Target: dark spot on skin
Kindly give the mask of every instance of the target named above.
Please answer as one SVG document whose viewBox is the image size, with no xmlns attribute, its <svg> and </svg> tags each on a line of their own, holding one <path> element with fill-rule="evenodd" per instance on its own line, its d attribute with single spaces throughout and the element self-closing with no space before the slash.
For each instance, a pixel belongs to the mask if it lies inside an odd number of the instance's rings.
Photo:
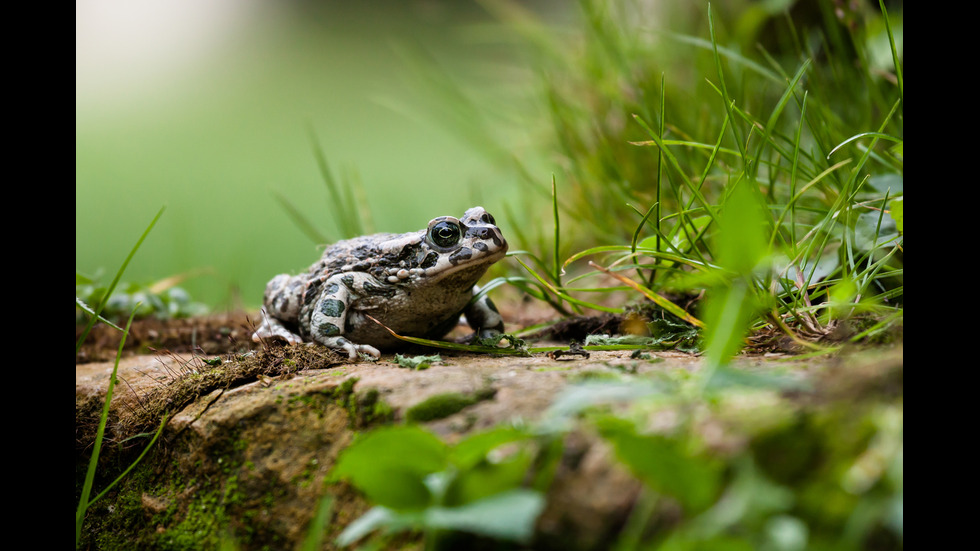
<svg viewBox="0 0 980 551">
<path fill-rule="evenodd" d="M 317 285 L 310 285 L 306 290 L 303 301 L 304 305 L 308 305 L 315 300 L 318 295 L 319 295 Z"/>
<path fill-rule="evenodd" d="M 345 309 L 345 305 L 342 301 L 334 299 L 324 299 L 320 305 L 320 312 L 327 316 L 336 318 L 341 316 Z"/>
<path fill-rule="evenodd" d="M 394 288 L 385 286 L 377 286 L 366 281 L 363 286 L 364 292 L 370 295 L 383 296 L 387 298 L 391 298 L 395 295 L 396 291 Z"/>
<path fill-rule="evenodd" d="M 339 285 L 336 283 L 330 283 L 323 287 L 323 292 L 328 295 L 332 295 L 336 294 L 339 289 Z"/>
<path fill-rule="evenodd" d="M 472 227 L 466 229 L 466 237 L 472 238 L 487 239 L 491 236 L 492 230 L 488 228 L 484 227 Z"/>
<path fill-rule="evenodd" d="M 397 253 L 388 254 L 383 256 L 379 264 L 387 266 L 406 265 L 410 265 L 417 262 L 416 257 L 419 247 L 416 245 L 406 245 Z"/>
<path fill-rule="evenodd" d="M 420 268 L 425 269 L 429 268 L 433 266 L 437 263 L 439 255 L 434 252 L 430 252 L 424 259 L 420 264 Z"/>
<path fill-rule="evenodd" d="M 449 258 L 450 264 L 456 265 L 464 261 L 469 260 L 472 256 L 472 250 L 467 247 L 462 247 L 451 255 Z"/>
<path fill-rule="evenodd" d="M 485 243 L 481 242 L 477 242 L 473 244 L 473 248 L 477 250 L 482 252 L 486 252 L 488 250 L 488 246 Z"/>
<path fill-rule="evenodd" d="M 341 281 L 346 287 L 350 288 L 353 286 L 354 280 L 353 276 L 350 275 L 346 275 L 341 277 Z"/>
<path fill-rule="evenodd" d="M 326 337 L 334 336 L 340 334 L 340 328 L 335 325 L 331 323 L 321 323 L 317 328 L 320 335 Z"/>
</svg>

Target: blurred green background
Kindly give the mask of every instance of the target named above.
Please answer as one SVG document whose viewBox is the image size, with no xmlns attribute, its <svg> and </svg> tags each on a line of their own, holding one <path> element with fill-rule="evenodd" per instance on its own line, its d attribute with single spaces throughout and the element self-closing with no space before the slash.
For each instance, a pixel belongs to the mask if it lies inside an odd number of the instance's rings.
<svg viewBox="0 0 980 551">
<path fill-rule="evenodd" d="M 457 215 L 477 203 L 496 213 L 518 186 L 512 175 L 487 161 L 450 130 L 455 115 L 425 80 L 426 67 L 433 66 L 475 97 L 509 107 L 514 118 L 532 79 L 520 65 L 519 53 L 483 8 L 470 2 L 276 2 L 217 0 L 128 2 L 121 0 L 76 2 L 76 271 L 107 283 L 161 205 L 168 208 L 126 271 L 123 281 L 146 283 L 174 275 L 192 275 L 182 285 L 196 300 L 218 308 L 259 306 L 265 283 L 276 273 L 302 271 L 318 257 L 318 248 L 295 224 L 274 197 L 281 193 L 331 239 L 339 237 L 330 219 L 329 198 L 317 166 L 309 131 L 315 132 L 334 173 L 343 180 L 360 183 L 372 230 L 401 232 L 424 228 L 430 218 L 445 214 Z M 502 120 L 491 138 L 520 154 L 528 129 Z M 560 14 L 564 7 L 533 4 L 533 8 L 546 16 Z M 550 181 L 550 170 L 543 168 L 541 183 Z"/>
</svg>

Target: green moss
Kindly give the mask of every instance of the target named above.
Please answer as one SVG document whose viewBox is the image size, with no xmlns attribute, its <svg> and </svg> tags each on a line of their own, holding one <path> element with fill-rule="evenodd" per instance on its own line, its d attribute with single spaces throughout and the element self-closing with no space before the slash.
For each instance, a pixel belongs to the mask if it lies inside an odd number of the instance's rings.
<svg viewBox="0 0 980 551">
<path fill-rule="evenodd" d="M 393 410 L 380 399 L 380 392 L 376 389 L 369 389 L 359 395 L 353 390 L 359 378 L 352 377 L 345 380 L 337 387 L 333 391 L 331 395 L 334 403 L 347 411 L 351 428 L 363 428 L 378 423 L 390 421 L 394 415 Z"/>
<path fill-rule="evenodd" d="M 588 370 L 575 374 L 568 379 L 572 382 L 599 381 L 620 381 L 624 379 L 618 371 L 598 370 Z"/>
<path fill-rule="evenodd" d="M 253 470 L 255 466 L 242 461 L 243 453 L 248 443 L 234 432 L 229 434 L 225 445 L 208 451 L 209 461 L 197 460 L 189 468 L 168 457 L 170 453 L 182 454 L 188 450 L 156 450 L 131 472 L 112 492 L 92 508 L 83 527 L 82 547 L 113 550 L 139 548 L 169 549 L 215 548 L 233 531 L 240 534 L 251 530 L 241 512 L 247 509 L 247 496 L 241 480 L 243 472 Z"/>
<path fill-rule="evenodd" d="M 448 393 L 435 395 L 417 404 L 406 411 L 405 417 L 407 422 L 425 422 L 447 417 L 481 401 L 490 399 L 496 394 L 494 389 L 488 388 L 479 390 L 471 394 L 455 393 Z"/>
</svg>

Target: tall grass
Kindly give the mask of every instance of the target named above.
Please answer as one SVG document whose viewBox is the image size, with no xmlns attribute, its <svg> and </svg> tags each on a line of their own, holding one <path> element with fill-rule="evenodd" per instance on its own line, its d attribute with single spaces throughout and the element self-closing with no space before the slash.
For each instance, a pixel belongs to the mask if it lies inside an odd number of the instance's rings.
<svg viewBox="0 0 980 551">
<path fill-rule="evenodd" d="M 532 275 L 507 279 L 565 312 L 577 308 L 622 311 L 625 305 L 601 299 L 612 288 L 638 291 L 636 299 L 659 297 L 658 305 L 673 304 L 667 297 L 705 296 L 691 312 L 664 311 L 706 321 L 708 358 L 720 364 L 740 348 L 748 329 L 775 328 L 804 345 L 822 339 L 846 320 L 855 326 L 854 339 L 902 322 L 903 288 L 903 83 L 896 27 L 902 24 L 901 8 L 889 15 L 884 6 L 845 8 L 826 2 L 789 4 L 787 11 L 768 13 L 757 3 L 654 5 L 648 3 L 583 0 L 578 28 L 558 29 L 540 22 L 516 3 L 489 0 L 484 4 L 531 46 L 540 78 L 538 102 L 551 126 L 541 147 L 555 158 L 555 238 L 545 246 L 532 236 L 519 235 L 521 263 Z M 524 166 L 513 175 L 540 189 L 543 177 Z M 564 278 L 546 260 L 560 253 L 573 276 Z M 510 226 L 524 226 L 521 219 L 510 219 Z M 614 288 L 603 275 L 616 275 Z M 598 269 L 589 270 L 584 263 L 588 258 Z"/>
</svg>

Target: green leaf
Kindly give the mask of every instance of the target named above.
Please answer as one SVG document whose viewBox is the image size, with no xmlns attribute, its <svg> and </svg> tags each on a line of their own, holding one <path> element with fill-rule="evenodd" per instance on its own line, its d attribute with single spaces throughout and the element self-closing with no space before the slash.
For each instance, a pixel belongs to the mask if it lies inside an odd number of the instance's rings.
<svg viewBox="0 0 980 551">
<path fill-rule="evenodd" d="M 461 505 L 475 502 L 506 491 L 520 488 L 531 466 L 533 456 L 526 449 L 515 449 L 509 454 L 500 458 L 488 459 L 458 472 L 447 489 L 445 499 L 447 505 Z"/>
<path fill-rule="evenodd" d="M 448 447 L 436 436 L 415 426 L 397 426 L 380 428 L 360 437 L 342 453 L 332 473 L 334 479 L 347 479 L 376 503 L 396 509 L 422 508 L 431 504 L 431 495 L 424 482 L 426 475 L 443 470 L 448 466 Z"/>
<path fill-rule="evenodd" d="M 691 512 L 697 512 L 705 509 L 715 501 L 721 489 L 722 463 L 715 459 L 695 455 L 685 448 L 686 441 L 661 435 L 637 435 L 635 428 L 630 422 L 614 417 L 605 417 L 597 420 L 597 425 L 602 435 L 613 444 L 618 458 L 625 463 L 632 472 L 653 490 L 674 497 Z"/>
<path fill-rule="evenodd" d="M 633 400 L 646 398 L 665 394 L 662 386 L 650 380 L 632 380 L 626 383 L 620 382 L 592 382 L 568 386 L 552 404 L 545 414 L 541 424 L 541 429 L 545 431 L 560 430 L 564 428 L 583 411 L 592 407 L 603 404 L 628 402 Z"/>
<path fill-rule="evenodd" d="M 705 332 L 705 352 L 709 367 L 713 369 L 728 362 L 730 358 L 740 350 L 755 308 L 751 301 L 752 297 L 745 281 L 741 278 L 735 280 L 727 287 L 714 288 L 707 298 L 704 318 L 707 328 Z"/>
<path fill-rule="evenodd" d="M 742 387 L 779 390 L 809 390 L 810 384 L 804 379 L 785 374 L 766 372 L 750 371 L 743 369 L 736 369 L 729 367 L 719 366 L 712 373 L 705 386 L 707 390 L 719 390 L 732 387 Z"/>
<path fill-rule="evenodd" d="M 714 235 L 714 248 L 720 266 L 741 275 L 747 276 L 752 274 L 758 266 L 767 256 L 767 241 L 765 235 L 766 225 L 769 218 L 763 209 L 763 203 L 753 181 L 742 179 L 735 187 L 724 204 L 720 217 L 718 230 Z"/>
<path fill-rule="evenodd" d="M 523 489 L 516 489 L 479 500 L 459 507 L 449 508 L 436 507 L 425 511 L 425 526 L 431 528 L 458 530 L 509 541 L 526 542 L 532 537 L 537 518 L 544 508 L 545 500 L 539 492 Z"/>
<path fill-rule="evenodd" d="M 434 363 L 442 362 L 442 358 L 438 354 L 428 355 L 404 356 L 400 354 L 396 354 L 395 361 L 399 366 L 417 370 L 423 370 L 428 368 Z"/>
<path fill-rule="evenodd" d="M 377 529 L 382 528 L 387 528 L 392 531 L 407 528 L 421 523 L 421 513 L 416 512 L 402 514 L 382 506 L 376 506 L 349 524 L 335 540 L 336 544 L 342 547 L 353 543 Z"/>
<path fill-rule="evenodd" d="M 544 506 L 544 499 L 539 492 L 523 489 L 518 489 L 491 496 L 460 507 L 433 507 L 420 511 L 397 511 L 381 506 L 375 507 L 353 522 L 337 537 L 336 543 L 341 546 L 350 545 L 375 530 L 383 528 L 391 532 L 402 531 L 408 529 L 434 529 L 462 531 L 508 541 L 527 542 L 533 534 L 536 521 Z"/>
<path fill-rule="evenodd" d="M 455 445 L 451 453 L 452 463 L 461 469 L 467 469 L 486 459 L 487 455 L 494 450 L 504 444 L 528 438 L 530 436 L 527 432 L 513 427 L 501 426 L 490 430 L 474 434 L 466 438 Z"/>
<path fill-rule="evenodd" d="M 768 257 L 768 247 L 765 235 L 766 224 L 769 219 L 761 207 L 760 197 L 753 181 L 743 179 L 737 183 L 725 203 L 720 216 L 718 231 L 714 235 L 714 246 L 720 266 L 736 274 L 735 279 L 727 284 L 714 286 L 707 295 L 704 318 L 707 327 L 705 333 L 705 348 L 709 369 L 727 362 L 742 346 L 742 340 L 759 306 L 751 285 L 753 276 Z"/>
</svg>

